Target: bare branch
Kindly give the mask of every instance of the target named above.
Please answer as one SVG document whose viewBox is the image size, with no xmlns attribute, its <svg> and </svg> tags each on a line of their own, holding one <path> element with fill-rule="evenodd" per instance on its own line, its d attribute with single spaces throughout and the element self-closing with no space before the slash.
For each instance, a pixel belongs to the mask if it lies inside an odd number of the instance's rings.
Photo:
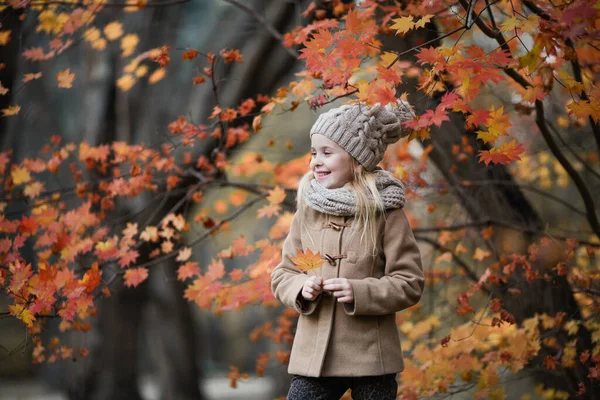
<svg viewBox="0 0 600 400">
<path fill-rule="evenodd" d="M 222 0 L 231 4 L 240 9 L 244 11 L 250 15 L 255 19 L 277 40 L 283 44 L 283 36 L 270 24 L 259 14 L 256 11 L 244 4 L 242 4 L 237 0 Z M 284 46 L 285 50 L 294 58 L 298 58 L 298 54 L 292 49 Z"/>
</svg>

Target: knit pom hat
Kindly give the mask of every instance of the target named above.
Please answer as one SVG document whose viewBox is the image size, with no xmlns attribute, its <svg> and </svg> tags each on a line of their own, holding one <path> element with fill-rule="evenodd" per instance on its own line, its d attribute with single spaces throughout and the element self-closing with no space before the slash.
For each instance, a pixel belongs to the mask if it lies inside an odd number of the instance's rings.
<svg viewBox="0 0 600 400">
<path fill-rule="evenodd" d="M 363 103 L 344 105 L 330 110 L 320 115 L 310 131 L 310 136 L 317 133 L 322 135 L 335 142 L 357 160 L 368 171 L 372 171 L 382 159 L 387 146 L 410 134 L 413 130 L 402 125 L 402 122 L 412 119 L 415 115 L 408 102 L 399 99 L 396 104 L 389 104 L 383 107 L 378 104 L 367 106 Z"/>
</svg>

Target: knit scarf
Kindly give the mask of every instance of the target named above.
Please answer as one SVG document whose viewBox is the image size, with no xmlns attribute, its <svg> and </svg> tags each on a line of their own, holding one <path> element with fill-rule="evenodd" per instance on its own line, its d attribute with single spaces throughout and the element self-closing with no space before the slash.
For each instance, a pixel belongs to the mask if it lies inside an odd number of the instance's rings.
<svg viewBox="0 0 600 400">
<path fill-rule="evenodd" d="M 322 186 L 316 179 L 312 179 L 304 192 L 303 197 L 309 206 L 315 210 L 320 212 L 337 216 L 353 216 L 356 212 L 356 200 L 354 195 L 346 185 L 340 188 L 328 189 Z M 403 208 L 405 201 L 405 192 L 403 183 L 391 173 L 387 171 L 378 168 L 373 171 L 376 179 L 376 186 L 383 201 L 386 209 Z"/>
</svg>

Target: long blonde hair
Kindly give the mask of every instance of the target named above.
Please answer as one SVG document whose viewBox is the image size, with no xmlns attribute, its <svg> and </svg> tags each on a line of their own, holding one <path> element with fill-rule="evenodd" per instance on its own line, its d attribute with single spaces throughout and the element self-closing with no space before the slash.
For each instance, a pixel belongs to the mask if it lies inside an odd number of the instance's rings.
<svg viewBox="0 0 600 400">
<path fill-rule="evenodd" d="M 360 238 L 362 242 L 366 238 L 368 247 L 372 249 L 372 256 L 377 256 L 377 222 L 379 217 L 384 215 L 385 207 L 382 199 L 376 186 L 376 181 L 375 174 L 367 171 L 352 157 L 352 168 L 354 172 L 353 180 L 349 182 L 348 188 L 353 194 L 356 200 L 356 212 L 354 216 L 357 227 L 355 231 L 362 230 Z M 313 171 L 310 171 L 301 178 L 298 187 L 296 199 L 297 208 L 299 212 L 301 228 L 303 225 L 305 212 L 307 207 L 309 207 L 304 199 L 304 192 L 314 177 Z"/>
</svg>

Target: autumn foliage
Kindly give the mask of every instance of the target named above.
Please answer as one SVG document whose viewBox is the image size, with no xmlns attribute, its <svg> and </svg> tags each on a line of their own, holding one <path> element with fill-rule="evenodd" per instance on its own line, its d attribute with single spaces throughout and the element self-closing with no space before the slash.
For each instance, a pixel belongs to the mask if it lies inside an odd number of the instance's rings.
<svg viewBox="0 0 600 400">
<path fill-rule="evenodd" d="M 516 373 L 531 365 L 564 375 L 584 369 L 571 393 L 539 391 L 550 397 L 584 396 L 600 379 L 599 273 L 596 255 L 600 233 L 592 197 L 581 175 L 583 170 L 598 168 L 600 101 L 597 83 L 600 9 L 595 1 L 467 1 L 393 2 L 366 0 L 355 6 L 336 1 L 313 2 L 302 12 L 308 23 L 285 33 L 281 45 L 296 52 L 304 68 L 288 85 L 234 104 L 215 103 L 206 122 L 175 115 L 167 127 L 170 137 L 158 146 L 115 142 L 92 146 L 84 142 L 65 144 L 59 135 L 52 137 L 36 157 L 16 160 L 10 150 L 0 153 L 0 286 L 13 303 L 0 312 L 23 321 L 34 343 L 33 359 L 36 363 L 87 355 L 88 349 L 63 346 L 58 337 L 46 344 L 39 337 L 48 318 L 60 319 L 60 331 L 88 331 L 100 297 L 108 296 L 121 281 L 131 291 L 146 281 L 157 265 L 169 259 L 177 264 L 177 278 L 186 284 L 185 299 L 217 314 L 254 305 L 277 307 L 270 290 L 270 273 L 280 260 L 281 247 L 291 223 L 293 190 L 308 166 L 308 154 L 282 164 L 271 163 L 260 153 L 248 151 L 233 159 L 231 149 L 241 149 L 250 141 L 291 150 L 289 138 L 261 139 L 262 124 L 275 114 L 292 112 L 301 106 L 316 109 L 338 100 L 386 104 L 409 97 L 420 111 L 407 125 L 415 130 L 411 136 L 390 150 L 383 166 L 397 174 L 406 184 L 411 200 L 433 187 L 445 194 L 448 184 L 430 181 L 429 155 L 435 145 L 431 132 L 459 120 L 464 133 L 462 142 L 452 148 L 451 174 L 471 157 L 490 168 L 504 165 L 522 185 L 546 189 L 572 187 L 584 200 L 585 232 L 561 236 L 522 228 L 534 237 L 524 252 L 506 252 L 492 245 L 499 225 L 492 220 L 454 227 L 433 202 L 425 208 L 433 225 L 420 221 L 424 213 L 408 211 L 413 226 L 432 256 L 426 271 L 428 291 L 452 285 L 454 295 L 444 315 L 418 306 L 397 315 L 408 366 L 400 376 L 402 399 L 413 399 L 460 390 L 472 390 L 475 398 L 506 398 L 502 380 L 505 372 Z M 188 84 L 218 86 L 217 65 L 244 64 L 244 54 L 228 47 L 217 52 L 170 46 L 141 49 L 139 36 L 117 20 L 100 25 L 94 17 L 103 10 L 102 2 L 86 1 L 64 8 L 45 2 L 9 1 L 6 7 L 24 11 L 27 19 L 35 19 L 38 33 L 47 37 L 47 44 L 21 51 L 31 71 L 15 82 L 0 82 L 0 95 L 7 96 L 38 79 L 50 79 L 57 90 L 67 90 L 78 84 L 78 76 L 68 66 L 47 77 L 40 68 L 74 45 L 100 51 L 112 46 L 120 47 L 125 66 L 115 82 L 121 92 L 161 81 L 174 63 L 194 63 L 197 73 Z M 501 300 L 501 295 L 520 296 L 527 286 L 510 284 L 520 275 L 527 284 L 566 278 L 580 309 L 579 315 L 535 314 L 518 321 Z M 194 259 L 195 246 L 229 229 L 244 212 L 270 222 L 270 228 L 259 241 L 237 236 L 204 266 Z M 288 363 L 295 313 L 286 309 L 278 319 L 256 328 L 249 336 L 252 341 L 268 339 L 282 344 L 278 352 L 259 356 L 256 373 L 261 376 L 269 365 Z M 159 196 L 178 190 L 181 200 L 156 221 L 117 221 L 113 214 L 121 202 L 144 195 Z M 567 158 L 556 143 L 557 129 L 591 139 L 579 155 Z M 403 51 L 385 46 L 386 38 L 410 37 L 435 26 L 441 35 Z M 302 272 L 322 266 L 321 254 L 299 252 L 293 261 Z M 1 110 L 3 118 L 26 118 L 23 111 L 28 105 L 15 102 Z M 67 172 L 72 180 L 59 190 L 49 187 L 49 176 Z M 215 202 L 204 202 L 207 190 L 219 187 L 232 189 Z M 233 386 L 250 376 L 233 365 L 228 373 Z M 227 259 L 250 259 L 245 268 L 226 269 Z M 480 99 L 494 90 L 503 91 L 494 105 Z M 0 29 L 0 46 L 15 40 L 9 31 Z M 553 266 L 540 270 L 539 260 L 552 252 Z M 126 11 L 138 12 L 147 1 L 129 1 Z M 592 340 L 589 348 L 578 347 L 582 331 Z M 415 142 L 424 146 L 419 154 L 410 149 Z M 457 183 L 468 188 L 478 182 L 461 181 Z M 201 156 L 197 149 L 213 149 Z M 542 141 L 549 149 L 539 150 Z"/>
</svg>

